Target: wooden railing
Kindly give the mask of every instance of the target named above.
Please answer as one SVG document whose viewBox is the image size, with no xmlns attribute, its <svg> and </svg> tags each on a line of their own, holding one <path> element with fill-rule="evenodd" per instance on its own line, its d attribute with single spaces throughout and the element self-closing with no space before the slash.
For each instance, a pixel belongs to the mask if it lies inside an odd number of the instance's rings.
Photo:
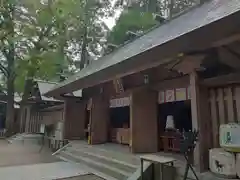
<svg viewBox="0 0 240 180">
<path fill-rule="evenodd" d="M 44 146 L 48 148 L 53 152 L 57 151 L 58 150 L 63 147 L 69 143 L 69 140 L 65 139 L 61 140 L 56 139 L 53 137 L 44 136 L 42 142 L 41 141 L 42 147 L 40 150 L 41 151 Z"/>
<path fill-rule="evenodd" d="M 48 147 L 54 152 L 68 144 L 70 142 L 66 139 L 62 140 L 58 140 L 54 138 L 50 138 L 48 143 Z"/>
<path fill-rule="evenodd" d="M 0 138 L 5 138 L 6 129 L 1 129 L 0 132 Z"/>
</svg>

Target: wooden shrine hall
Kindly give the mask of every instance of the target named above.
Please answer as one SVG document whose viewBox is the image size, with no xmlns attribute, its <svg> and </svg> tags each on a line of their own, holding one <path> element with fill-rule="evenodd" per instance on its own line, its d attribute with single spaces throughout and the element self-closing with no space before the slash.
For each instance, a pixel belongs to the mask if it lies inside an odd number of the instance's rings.
<svg viewBox="0 0 240 180">
<path fill-rule="evenodd" d="M 46 96 L 57 97 L 82 89 L 82 99 L 73 105 L 70 100 L 66 100 L 65 106 L 69 106 L 69 116 L 65 115 L 65 123 L 78 122 L 77 127 L 72 124 L 80 133 L 79 138 L 86 138 L 85 131 L 87 130 L 90 144 L 97 144 L 111 141 L 129 145 L 133 153 L 166 151 L 179 152 L 179 145 L 178 134 L 185 130 L 198 129 L 200 134 L 199 141 L 194 153 L 194 164 L 202 170 L 208 169 L 208 149 L 218 146 L 219 125 L 223 123 L 240 121 L 240 15 L 240 0 L 211 0 L 178 17 L 166 22 L 147 33 L 122 46 L 91 64 L 72 77 L 57 85 L 45 94 Z M 166 126 L 172 126 L 176 129 L 175 133 L 166 133 Z"/>
</svg>

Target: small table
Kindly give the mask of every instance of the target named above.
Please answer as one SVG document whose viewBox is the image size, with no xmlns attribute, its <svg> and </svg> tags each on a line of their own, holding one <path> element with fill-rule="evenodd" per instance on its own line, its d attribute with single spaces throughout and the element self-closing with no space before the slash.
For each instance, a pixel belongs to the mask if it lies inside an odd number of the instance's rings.
<svg viewBox="0 0 240 180">
<path fill-rule="evenodd" d="M 167 164 L 168 164 L 173 167 L 174 165 L 174 161 L 176 161 L 176 159 L 169 157 L 154 155 L 142 155 L 144 156 L 140 156 L 141 164 L 141 180 L 143 180 L 143 162 L 146 161 L 154 163 L 159 163 L 160 165 L 161 176 L 161 180 L 163 180 L 163 166 Z"/>
</svg>

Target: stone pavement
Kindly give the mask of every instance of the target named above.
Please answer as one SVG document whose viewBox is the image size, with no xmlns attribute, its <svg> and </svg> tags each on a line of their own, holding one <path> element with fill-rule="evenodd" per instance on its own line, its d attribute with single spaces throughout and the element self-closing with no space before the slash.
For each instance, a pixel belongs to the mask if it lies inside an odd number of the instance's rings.
<svg viewBox="0 0 240 180">
<path fill-rule="evenodd" d="M 42 163 L 47 163 L 59 161 L 56 157 L 52 156 L 50 151 L 48 149 L 44 149 L 40 154 L 39 152 L 40 146 L 36 144 L 25 143 L 25 144 L 20 143 L 16 143 L 10 144 L 5 140 L 0 140 L 0 167 L 10 166 L 21 165 L 33 164 Z"/>
<path fill-rule="evenodd" d="M 103 179 L 97 176 L 92 174 L 88 174 L 88 175 L 79 176 L 70 178 L 58 179 L 59 180 L 103 180 Z"/>
<path fill-rule="evenodd" d="M 76 176 L 89 174 L 88 172 L 83 170 L 76 165 L 71 163 L 65 162 L 54 162 L 54 163 L 34 164 L 31 165 L 17 166 L 6 167 L 0 168 L 0 175 L 1 179 L 8 180 L 50 180 L 61 179 Z"/>
<path fill-rule="evenodd" d="M 61 161 L 52 155 L 48 148 L 42 150 L 39 154 L 40 146 L 32 143 L 26 143 L 22 144 L 21 142 L 15 142 L 9 144 L 6 140 L 0 140 L 0 179 L 7 180 L 54 180 L 59 179 L 68 180 L 77 180 L 80 178 L 82 180 L 102 180 L 97 178 L 97 176 L 93 175 L 85 176 L 90 174 L 81 167 L 81 166 L 74 164 L 66 162 Z M 77 179 L 73 179 L 72 177 L 79 178 Z M 84 176 L 79 176 L 83 174 Z"/>
</svg>

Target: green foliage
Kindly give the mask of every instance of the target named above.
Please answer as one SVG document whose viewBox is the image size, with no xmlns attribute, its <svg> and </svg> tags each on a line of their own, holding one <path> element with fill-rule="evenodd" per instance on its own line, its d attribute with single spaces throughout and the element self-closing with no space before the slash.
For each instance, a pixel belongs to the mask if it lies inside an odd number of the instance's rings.
<svg viewBox="0 0 240 180">
<path fill-rule="evenodd" d="M 152 14 L 147 12 L 140 12 L 139 10 L 132 9 L 122 13 L 113 29 L 112 30 L 109 36 L 108 41 L 114 44 L 118 44 L 116 45 L 122 44 L 126 41 L 128 40 L 127 31 L 131 31 L 140 34 L 154 26 L 158 23 L 155 19 L 154 19 Z"/>
<path fill-rule="evenodd" d="M 158 14 L 163 18 L 168 19 L 188 9 L 189 8 L 198 4 L 200 0 L 174 0 L 176 1 L 168 0 L 142 0 L 134 1 L 122 0 L 121 4 L 125 5 L 125 9 L 120 16 L 111 32 L 109 34 L 108 38 L 108 42 L 118 45 L 123 43 L 129 39 L 127 32 L 130 31 L 140 34 L 146 31 L 154 26 L 159 23 L 153 18 L 153 14 Z M 120 3 L 120 1 L 117 2 Z"/>
<path fill-rule="evenodd" d="M 68 75 L 72 73 L 69 67 L 74 67 L 75 62 L 81 60 L 81 53 L 87 53 L 86 57 L 95 56 L 99 56 L 102 44 L 101 39 L 106 37 L 106 27 L 101 18 L 111 15 L 112 11 L 110 0 L 93 0 L 89 1 L 83 0 L 47 0 L 43 1 L 35 0 L 9 1 L 5 0 L 4 5 L 1 9 L 0 16 L 0 42 L 1 52 L 0 56 L 2 60 L 2 68 L 8 68 L 9 57 L 5 54 L 3 50 L 8 51 L 12 42 L 14 45 L 14 69 L 10 70 L 15 74 L 15 86 L 17 91 L 23 91 L 25 80 L 30 78 L 47 79 L 58 79 L 58 76 L 63 73 Z M 82 46 L 83 42 L 86 44 L 84 50 Z M 12 16 L 7 16 L 11 10 Z M 87 63 L 85 59 L 83 63 Z"/>
</svg>

